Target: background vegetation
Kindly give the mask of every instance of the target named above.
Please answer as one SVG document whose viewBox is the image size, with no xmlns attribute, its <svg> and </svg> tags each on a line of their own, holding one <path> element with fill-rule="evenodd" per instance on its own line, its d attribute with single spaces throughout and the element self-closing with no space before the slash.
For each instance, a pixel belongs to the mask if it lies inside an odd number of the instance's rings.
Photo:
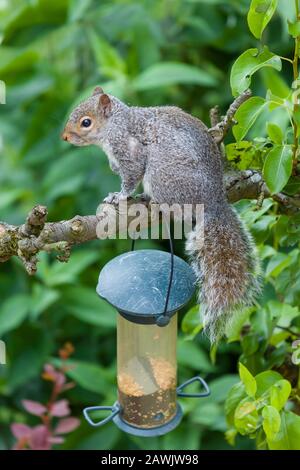
<svg viewBox="0 0 300 470">
<path fill-rule="evenodd" d="M 274 200 L 268 199 L 257 209 L 255 201 L 240 201 L 237 206 L 254 235 L 263 259 L 264 291 L 258 306 L 244 312 L 242 320 L 231 333 L 229 339 L 212 352 L 205 337 L 201 335 L 195 307 L 183 316 L 178 346 L 179 379 L 185 380 L 200 372 L 210 383 L 212 396 L 198 401 L 189 399 L 182 402 L 186 415 L 181 426 L 162 438 L 141 439 L 121 433 L 112 423 L 98 429 L 91 429 L 82 419 L 82 407 L 95 404 L 112 404 L 116 397 L 116 363 L 115 312 L 96 297 L 95 288 L 99 271 L 108 260 L 129 248 L 129 241 L 109 241 L 94 242 L 75 249 L 68 264 L 60 264 L 51 256 L 41 255 L 37 275 L 30 279 L 18 260 L 14 259 L 0 266 L 0 336 L 7 344 L 7 366 L 0 366 L 0 449 L 11 448 L 15 442 L 10 425 L 15 422 L 37 425 L 39 420 L 25 411 L 22 400 L 27 399 L 48 403 L 50 384 L 40 379 L 44 363 L 59 365 L 58 352 L 67 341 L 76 348 L 70 360 L 74 367 L 66 373 L 77 385 L 66 392 L 73 414 L 81 419 L 81 425 L 56 447 L 68 449 L 219 449 L 289 448 L 300 449 L 298 350 L 291 344 L 300 334 L 299 217 L 285 214 Z M 99 202 L 107 193 L 118 189 L 118 178 L 112 175 L 105 157 L 98 148 L 75 148 L 60 140 L 59 136 L 70 109 L 97 84 L 131 104 L 144 105 L 176 104 L 208 123 L 208 109 L 218 103 L 224 111 L 232 99 L 230 72 L 233 62 L 247 49 L 257 47 L 258 42 L 248 29 L 247 16 L 250 0 L 86 0 L 0 0 L 0 77 L 7 85 L 7 103 L 0 108 L 0 220 L 20 224 L 28 210 L 38 203 L 49 206 L 49 220 L 60 220 L 95 212 Z M 228 154 L 236 166 L 261 168 L 267 154 L 278 145 L 291 145 L 292 133 L 288 130 L 289 118 L 281 105 L 265 108 L 245 141 L 237 147 L 232 136 L 228 140 Z M 295 43 L 286 20 L 295 21 L 295 3 L 289 0 L 279 0 L 276 12 L 262 39 L 276 55 L 293 58 Z M 251 85 L 255 95 L 265 97 L 267 89 L 287 103 L 294 77 L 290 63 L 283 61 L 281 74 L 278 66 L 262 68 L 256 75 Z M 294 176 L 287 191 L 293 195 L 299 191 L 299 181 Z M 168 248 L 162 244 L 139 242 L 139 246 Z M 183 243 L 177 243 L 176 253 L 183 255 Z M 238 362 L 245 364 L 240 369 L 241 383 L 238 374 Z M 276 190 L 286 184 L 276 180 Z M 234 135 L 239 141 L 246 136 Z M 271 173 L 264 167 L 266 178 Z"/>
</svg>

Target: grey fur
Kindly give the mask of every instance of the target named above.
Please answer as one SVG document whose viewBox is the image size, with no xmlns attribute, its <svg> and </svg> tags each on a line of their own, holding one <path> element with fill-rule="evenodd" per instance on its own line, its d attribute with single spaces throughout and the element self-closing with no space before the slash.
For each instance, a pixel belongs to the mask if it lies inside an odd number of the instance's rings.
<svg viewBox="0 0 300 470">
<path fill-rule="evenodd" d="M 205 327 L 212 341 L 217 341 L 224 333 L 234 314 L 244 306 L 250 304 L 258 291 L 259 268 L 251 237 L 227 201 L 223 185 L 222 159 L 217 145 L 202 122 L 176 107 L 129 107 L 111 95 L 105 95 L 105 102 L 109 101 L 110 105 L 103 109 L 99 93 L 95 93 L 72 112 L 64 132 L 65 139 L 76 145 L 98 144 L 106 153 L 112 170 L 121 176 L 121 192 L 108 195 L 107 201 L 118 200 L 132 195 L 142 180 L 145 192 L 157 203 L 178 204 L 204 204 L 205 211 L 204 222 L 204 244 L 202 248 L 197 239 L 197 227 L 189 236 L 187 242 L 187 251 L 191 256 L 191 261 L 201 284 L 200 300 L 203 305 Z M 79 124 L 83 116 L 91 116 L 93 123 L 90 129 L 82 129 Z"/>
</svg>

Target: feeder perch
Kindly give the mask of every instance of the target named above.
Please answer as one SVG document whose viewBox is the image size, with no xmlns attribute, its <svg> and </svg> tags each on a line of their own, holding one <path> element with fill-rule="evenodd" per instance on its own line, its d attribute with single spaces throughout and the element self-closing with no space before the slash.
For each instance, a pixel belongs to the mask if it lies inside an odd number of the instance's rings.
<svg viewBox="0 0 300 470">
<path fill-rule="evenodd" d="M 201 398 L 209 395 L 210 391 L 204 380 L 198 376 L 191 379 L 177 387 L 177 369 L 176 352 L 177 330 L 177 313 L 191 298 L 194 293 L 196 280 L 192 269 L 187 263 L 172 253 L 153 250 L 137 250 L 118 256 L 109 262 L 100 273 L 97 289 L 98 295 L 106 300 L 118 310 L 117 329 L 117 366 L 118 400 L 113 406 L 96 406 L 85 408 L 84 416 L 92 426 L 100 426 L 112 420 L 120 429 L 128 433 L 140 436 L 153 436 L 162 435 L 174 429 L 181 421 L 182 411 L 176 397 L 192 397 Z M 200 393 L 189 394 L 184 392 L 185 387 L 195 381 L 199 381 L 204 391 Z M 96 422 L 91 417 L 91 413 L 98 410 L 106 410 L 111 413 L 103 420 Z"/>
</svg>

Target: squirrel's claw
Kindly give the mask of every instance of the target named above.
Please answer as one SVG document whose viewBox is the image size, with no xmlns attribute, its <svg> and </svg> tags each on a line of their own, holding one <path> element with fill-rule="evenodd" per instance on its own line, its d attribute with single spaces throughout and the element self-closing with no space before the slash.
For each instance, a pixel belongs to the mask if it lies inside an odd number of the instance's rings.
<svg viewBox="0 0 300 470">
<path fill-rule="evenodd" d="M 109 204 L 118 204 L 121 200 L 125 200 L 129 197 L 127 195 L 121 192 L 112 192 L 114 193 L 110 193 L 104 198 L 103 202 Z"/>
</svg>

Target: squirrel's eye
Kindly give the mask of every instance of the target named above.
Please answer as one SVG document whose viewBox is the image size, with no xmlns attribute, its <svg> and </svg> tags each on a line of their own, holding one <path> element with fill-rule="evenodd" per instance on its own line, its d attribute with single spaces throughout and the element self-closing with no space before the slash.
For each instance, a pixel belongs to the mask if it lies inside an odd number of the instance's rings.
<svg viewBox="0 0 300 470">
<path fill-rule="evenodd" d="M 86 128 L 90 127 L 92 123 L 91 119 L 87 118 L 84 118 L 81 122 L 81 126 Z"/>
</svg>

